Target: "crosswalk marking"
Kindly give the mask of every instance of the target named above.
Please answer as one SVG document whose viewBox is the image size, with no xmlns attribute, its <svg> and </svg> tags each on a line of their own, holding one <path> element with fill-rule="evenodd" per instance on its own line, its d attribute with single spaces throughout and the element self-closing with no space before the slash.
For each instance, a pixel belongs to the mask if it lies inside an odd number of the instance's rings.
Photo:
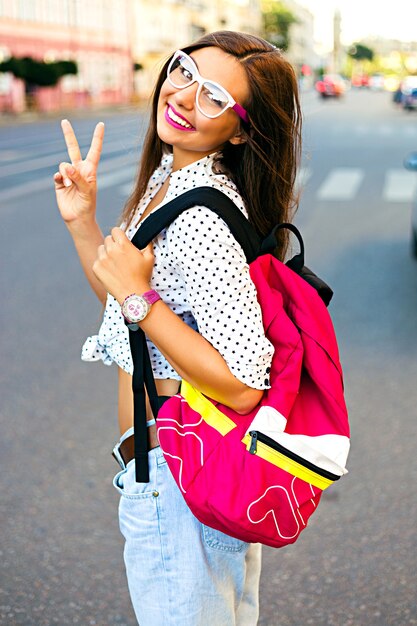
<svg viewBox="0 0 417 626">
<path fill-rule="evenodd" d="M 408 123 L 404 125 L 398 125 L 378 123 L 357 123 L 349 126 L 341 123 L 330 127 L 325 131 L 329 134 L 335 136 L 345 136 L 361 138 L 368 137 L 386 137 L 399 136 L 408 138 L 417 136 L 417 125 Z"/>
<path fill-rule="evenodd" d="M 133 179 L 136 164 L 136 160 L 133 155 L 125 155 L 106 160 L 101 166 L 101 172 L 98 176 L 98 189 L 105 189 Z M 25 182 L 5 189 L 0 191 L 0 203 L 4 203 L 22 197 L 30 195 L 36 192 L 44 191 L 49 189 L 53 193 L 54 186 L 52 176 L 42 177 L 42 178 Z"/>
<path fill-rule="evenodd" d="M 131 181 L 134 176 L 134 166 L 132 166 L 115 172 L 101 175 L 98 176 L 97 185 L 100 190 L 112 187 L 117 185 L 128 180 Z"/>
<path fill-rule="evenodd" d="M 320 173 L 308 166 L 303 166 L 298 171 L 296 181 L 296 190 L 302 193 L 306 187 L 310 199 L 317 199 L 323 201 L 345 201 L 360 200 L 361 187 L 366 190 L 371 184 L 375 196 L 385 202 L 398 202 L 411 203 L 417 196 L 417 173 L 408 171 L 403 168 L 389 168 L 383 174 L 384 178 L 382 184 L 366 179 L 367 173 L 365 168 L 351 168 L 347 167 L 330 169 L 321 183 L 316 190 L 315 177 Z M 125 198 L 129 196 L 133 189 L 136 164 L 135 154 L 128 154 L 107 159 L 101 165 L 98 178 L 98 191 L 115 187 L 119 195 Z M 0 190 L 0 204 L 6 207 L 7 202 L 48 190 L 53 194 L 53 181 L 52 176 L 43 176 L 37 179 L 27 181 Z"/>
<path fill-rule="evenodd" d="M 407 171 L 403 169 L 388 169 L 385 175 L 385 180 L 382 192 L 382 196 L 385 201 L 396 202 L 410 202 L 417 192 L 417 176 L 415 173 Z"/>
<path fill-rule="evenodd" d="M 312 172 L 311 168 L 307 167 L 300 167 L 298 171 L 297 170 L 296 183 L 295 182 L 297 189 L 303 188 L 311 177 L 312 176 Z"/>
<path fill-rule="evenodd" d="M 317 191 L 317 197 L 321 200 L 351 200 L 355 196 L 364 177 L 364 171 L 358 168 L 334 168 L 329 174 Z"/>
<path fill-rule="evenodd" d="M 43 169 L 47 167 L 55 166 L 57 171 L 60 162 L 64 161 L 69 158 L 64 148 L 58 152 L 34 158 L 32 156 L 28 159 L 10 163 L 2 166 L 0 170 L 0 177 L 4 178 L 13 175 L 26 173 Z M 117 158 L 122 160 L 128 160 L 137 159 L 136 148 L 129 147 L 121 156 L 113 157 L 108 155 L 115 153 L 120 153 L 121 145 L 120 140 L 106 142 L 106 154 L 107 160 L 113 160 Z M 104 160 L 101 167 L 102 170 L 106 162 Z M 83 149 L 83 154 L 87 151 Z"/>
</svg>

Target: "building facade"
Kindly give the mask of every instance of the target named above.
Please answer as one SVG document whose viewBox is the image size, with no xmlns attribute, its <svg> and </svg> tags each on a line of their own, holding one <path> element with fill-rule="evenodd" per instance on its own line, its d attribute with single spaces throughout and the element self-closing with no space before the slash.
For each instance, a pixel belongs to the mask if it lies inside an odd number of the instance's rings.
<svg viewBox="0 0 417 626">
<path fill-rule="evenodd" d="M 45 111 L 62 108 L 84 107 L 92 104 L 121 103 L 129 101 L 133 90 L 133 72 L 129 33 L 128 0 L 0 0 L 0 59 L 5 60 L 11 56 L 20 57 L 28 56 L 42 61 L 73 60 L 78 64 L 78 75 L 64 76 L 56 87 L 43 87 L 34 91 L 33 95 L 35 108 Z M 0 74 L 0 110 L 19 112 L 26 108 L 27 100 L 24 83 L 10 74 Z"/>
<path fill-rule="evenodd" d="M 314 47 L 314 16 L 309 10 L 294 0 L 285 0 L 285 5 L 297 20 L 290 28 L 290 45 L 286 55 L 287 57 L 297 70 L 299 74 L 304 66 L 314 68 L 317 63 L 317 57 Z"/>
<path fill-rule="evenodd" d="M 262 24 L 260 4 L 259 0 L 159 0 L 156 9 L 154 0 L 132 0 L 133 23 L 132 52 L 135 62 L 142 66 L 142 70 L 136 73 L 135 80 L 136 93 L 141 97 L 148 97 L 152 88 L 163 61 L 174 51 L 197 39 L 206 33 L 218 30 L 229 30 L 260 34 Z"/>
<path fill-rule="evenodd" d="M 115 104 L 128 103 L 135 99 L 149 97 L 162 61 L 172 52 L 208 32 L 222 29 L 261 33 L 261 13 L 259 0 L 134 0 L 0 0 L 0 60 L 28 56 L 42 61 L 73 60 L 78 64 L 78 75 L 63 76 L 56 87 L 42 87 L 34 91 L 34 105 L 39 110 L 45 111 L 63 108 L 73 108 L 99 104 Z M 10 74 L 0 73 L 0 111 L 22 111 L 29 105 L 24 83 Z"/>
</svg>

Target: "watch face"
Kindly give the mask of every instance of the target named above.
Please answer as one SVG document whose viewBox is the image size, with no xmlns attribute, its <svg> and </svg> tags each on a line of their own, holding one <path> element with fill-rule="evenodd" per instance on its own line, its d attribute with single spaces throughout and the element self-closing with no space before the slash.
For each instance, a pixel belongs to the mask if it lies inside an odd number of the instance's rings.
<svg viewBox="0 0 417 626">
<path fill-rule="evenodd" d="M 137 295 L 133 295 L 126 299 L 123 305 L 122 312 L 125 318 L 130 322 L 134 323 L 143 320 L 146 316 L 149 310 L 150 306 L 148 302 L 142 297 Z"/>
</svg>

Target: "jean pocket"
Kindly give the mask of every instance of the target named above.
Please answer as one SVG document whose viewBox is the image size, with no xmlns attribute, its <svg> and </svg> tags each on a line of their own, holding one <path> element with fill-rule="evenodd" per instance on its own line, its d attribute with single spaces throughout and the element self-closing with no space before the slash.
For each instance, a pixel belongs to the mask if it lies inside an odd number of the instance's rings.
<svg viewBox="0 0 417 626">
<path fill-rule="evenodd" d="M 137 483 L 135 479 L 135 469 L 133 461 L 126 469 L 122 470 L 116 474 L 113 480 L 113 485 L 120 495 L 128 499 L 140 499 L 154 497 L 159 494 L 155 491 L 155 487 L 150 483 Z"/>
<path fill-rule="evenodd" d="M 204 541 L 209 548 L 227 552 L 241 552 L 248 547 L 249 544 L 243 541 L 225 534 L 219 531 L 202 524 L 202 529 Z"/>
</svg>

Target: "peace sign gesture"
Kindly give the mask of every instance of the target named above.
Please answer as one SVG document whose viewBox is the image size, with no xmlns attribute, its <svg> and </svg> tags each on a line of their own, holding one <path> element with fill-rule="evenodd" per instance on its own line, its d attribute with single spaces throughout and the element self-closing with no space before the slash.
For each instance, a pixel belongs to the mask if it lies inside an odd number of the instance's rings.
<svg viewBox="0 0 417 626">
<path fill-rule="evenodd" d="M 83 161 L 79 145 L 69 120 L 62 120 L 61 125 L 70 161 L 60 163 L 59 170 L 54 176 L 55 190 L 59 209 L 63 220 L 67 223 L 95 217 L 97 185 L 97 170 L 101 154 L 104 134 L 104 124 L 101 122 L 96 125 L 90 147 L 86 157 Z"/>
</svg>

